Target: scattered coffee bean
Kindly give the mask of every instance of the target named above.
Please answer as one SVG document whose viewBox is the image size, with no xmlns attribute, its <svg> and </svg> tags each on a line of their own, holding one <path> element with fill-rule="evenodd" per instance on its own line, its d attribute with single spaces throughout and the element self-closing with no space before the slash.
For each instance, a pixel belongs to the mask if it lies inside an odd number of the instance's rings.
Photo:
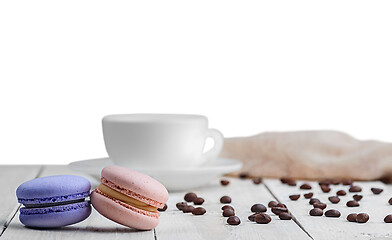
<svg viewBox="0 0 392 240">
<path fill-rule="evenodd" d="M 183 213 L 191 213 L 194 209 L 194 207 L 192 206 L 187 205 L 189 206 L 184 206 L 182 209 Z"/>
<path fill-rule="evenodd" d="M 381 193 L 382 191 L 383 193 L 383 189 L 379 188 L 371 188 L 371 191 L 375 194 L 377 195 Z"/>
<path fill-rule="evenodd" d="M 176 204 L 176 207 L 180 210 L 182 210 L 184 206 L 185 206 L 189 205 L 185 202 L 180 202 Z"/>
<path fill-rule="evenodd" d="M 231 206 L 229 205 L 225 205 L 221 208 L 223 211 L 227 209 L 232 209 L 234 212 L 234 208 Z"/>
<path fill-rule="evenodd" d="M 361 195 L 355 194 L 354 196 L 353 194 L 353 198 L 355 201 L 359 201 L 364 197 Z"/>
<path fill-rule="evenodd" d="M 192 214 L 197 215 L 203 215 L 207 212 L 206 211 L 203 207 L 196 207 L 198 208 L 194 208 L 192 212 Z"/>
<path fill-rule="evenodd" d="M 331 188 L 327 185 L 321 185 L 320 187 L 323 192 L 325 193 L 329 193 L 331 190 Z"/>
<path fill-rule="evenodd" d="M 361 192 L 362 190 L 362 188 L 358 186 L 352 186 L 349 188 L 349 192 Z"/>
<path fill-rule="evenodd" d="M 249 174 L 248 176 L 248 173 L 240 173 L 239 176 L 239 178 L 244 179 L 248 178 Z"/>
<path fill-rule="evenodd" d="M 312 189 L 311 185 L 307 183 L 305 183 L 301 185 L 300 188 L 301 189 Z"/>
<path fill-rule="evenodd" d="M 157 210 L 161 212 L 166 211 L 168 207 L 166 203 L 162 208 L 158 208 Z"/>
<path fill-rule="evenodd" d="M 311 192 L 304 194 L 304 197 L 307 199 L 309 199 L 313 197 L 313 193 Z"/>
<path fill-rule="evenodd" d="M 253 222 L 255 221 L 255 216 L 261 213 L 255 213 L 249 216 L 248 217 L 249 220 Z"/>
<path fill-rule="evenodd" d="M 196 197 L 197 199 L 197 195 L 195 193 L 191 192 L 186 194 L 185 193 L 184 200 L 187 202 L 192 202 Z"/>
<path fill-rule="evenodd" d="M 231 181 L 225 180 L 221 180 L 220 182 L 222 186 L 227 186 L 230 182 Z"/>
<path fill-rule="evenodd" d="M 354 200 L 351 200 L 347 202 L 346 205 L 348 207 L 358 207 L 359 205 L 359 203 L 358 202 Z"/>
<path fill-rule="evenodd" d="M 391 206 L 392 204 L 392 198 L 390 198 L 388 202 Z"/>
<path fill-rule="evenodd" d="M 267 208 L 262 204 L 254 204 L 251 208 L 251 212 L 266 212 L 267 210 Z"/>
<path fill-rule="evenodd" d="M 357 222 L 356 218 L 358 214 L 354 213 L 352 213 L 347 216 L 347 220 L 350 222 Z"/>
<path fill-rule="evenodd" d="M 256 223 L 261 224 L 269 224 L 267 223 L 271 222 L 271 218 L 268 214 L 264 213 L 258 213 L 255 217 L 255 219 L 254 219 Z"/>
<path fill-rule="evenodd" d="M 257 185 L 262 183 L 262 178 L 254 178 L 253 181 L 253 183 Z"/>
<path fill-rule="evenodd" d="M 298 194 L 294 194 L 296 195 L 290 195 L 289 198 L 294 201 L 298 200 L 300 197 L 300 195 Z"/>
<path fill-rule="evenodd" d="M 336 204 L 340 202 L 340 198 L 336 196 L 332 196 L 328 198 L 331 203 Z"/>
<path fill-rule="evenodd" d="M 310 210 L 309 214 L 312 216 L 322 216 L 323 214 L 323 210 L 318 208 L 314 208 Z"/>
<path fill-rule="evenodd" d="M 327 185 L 327 186 L 331 184 L 331 180 L 329 179 L 326 179 L 319 181 L 319 185 L 322 186 L 323 185 Z"/>
<path fill-rule="evenodd" d="M 231 216 L 227 219 L 227 223 L 230 225 L 239 225 L 241 223 L 240 219 L 236 216 Z"/>
<path fill-rule="evenodd" d="M 366 223 L 369 219 L 369 215 L 365 213 L 359 213 L 356 218 L 356 221 L 359 223 Z"/>
<path fill-rule="evenodd" d="M 286 184 L 290 186 L 296 186 L 296 181 L 294 179 L 288 178 L 282 178 L 281 181 L 283 184 Z"/>
<path fill-rule="evenodd" d="M 312 205 L 317 202 L 320 202 L 320 200 L 316 198 L 311 198 L 309 202 L 310 205 Z"/>
<path fill-rule="evenodd" d="M 193 202 L 195 205 L 202 205 L 203 204 L 205 200 L 203 198 L 199 197 L 198 197 L 194 199 Z"/>
<path fill-rule="evenodd" d="M 336 179 L 332 179 L 331 182 L 331 184 L 336 185 L 340 184 L 342 182 L 340 180 Z"/>
<path fill-rule="evenodd" d="M 278 207 L 287 208 L 287 206 L 286 205 L 282 203 L 279 203 L 275 206 Z"/>
<path fill-rule="evenodd" d="M 328 206 L 324 203 L 318 202 L 314 203 L 313 206 L 315 208 L 324 209 Z"/>
<path fill-rule="evenodd" d="M 347 194 L 346 191 L 342 190 L 338 190 L 340 191 L 337 191 L 336 195 L 341 196 L 345 196 Z"/>
<path fill-rule="evenodd" d="M 231 203 L 232 200 L 231 199 L 229 196 L 223 196 L 222 198 L 221 196 L 220 202 L 223 203 Z"/>
<path fill-rule="evenodd" d="M 325 214 L 326 217 L 335 217 L 337 218 L 341 216 L 341 213 L 337 210 L 332 209 L 325 212 Z"/>
<path fill-rule="evenodd" d="M 272 209 L 271 207 L 271 211 L 275 214 L 278 215 L 282 212 L 288 212 L 288 209 L 283 207 L 273 207 Z"/>
<path fill-rule="evenodd" d="M 268 203 L 268 207 L 273 208 L 271 207 L 275 207 L 279 204 L 275 201 L 271 201 Z"/>
<path fill-rule="evenodd" d="M 224 210 L 222 214 L 224 217 L 228 217 L 236 215 L 235 214 L 235 213 L 233 209 L 227 209 L 225 210 Z"/>
<path fill-rule="evenodd" d="M 282 220 L 291 220 L 292 218 L 291 214 L 287 212 L 283 212 L 279 214 L 279 218 Z"/>
<path fill-rule="evenodd" d="M 353 181 L 351 180 L 343 180 L 342 183 L 344 185 L 352 185 L 353 183 Z"/>
<path fill-rule="evenodd" d="M 387 215 L 384 219 L 384 222 L 387 223 L 392 223 L 392 214 Z"/>
<path fill-rule="evenodd" d="M 287 185 L 292 186 L 296 186 L 297 185 L 295 180 L 292 180 L 288 182 Z"/>
<path fill-rule="evenodd" d="M 282 178 L 280 179 L 281 183 L 286 184 L 288 183 L 290 179 L 288 178 Z"/>
</svg>

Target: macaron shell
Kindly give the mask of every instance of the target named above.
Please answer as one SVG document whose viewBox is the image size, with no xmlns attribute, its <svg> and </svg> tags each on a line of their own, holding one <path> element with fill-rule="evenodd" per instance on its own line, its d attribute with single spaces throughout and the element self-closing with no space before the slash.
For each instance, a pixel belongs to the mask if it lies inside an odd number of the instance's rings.
<svg viewBox="0 0 392 240">
<path fill-rule="evenodd" d="M 90 199 L 93 206 L 100 214 L 109 219 L 122 225 L 137 229 L 144 230 L 150 230 L 156 227 L 160 220 L 156 217 L 149 216 L 136 212 L 117 203 L 111 199 L 100 194 L 95 191 L 91 193 Z"/>
<path fill-rule="evenodd" d="M 22 184 L 17 188 L 16 193 L 19 202 L 25 204 L 37 204 L 59 202 L 72 200 L 68 198 L 72 195 L 72 199 L 81 199 L 87 197 L 89 193 L 91 186 L 90 182 L 86 179 L 82 177 L 73 175 L 58 175 L 54 176 L 43 177 L 39 178 L 28 181 Z"/>
<path fill-rule="evenodd" d="M 86 200 L 85 202 L 59 206 L 47 208 L 36 208 L 29 209 L 21 208 L 19 218 L 21 222 L 28 227 L 37 228 L 53 228 L 65 226 L 77 223 L 82 221 L 86 219 L 91 213 L 91 206 Z"/>
<path fill-rule="evenodd" d="M 153 202 L 158 202 L 157 207 L 162 207 L 167 202 L 168 198 L 168 191 L 161 183 L 145 174 L 136 171 L 131 169 L 119 166 L 108 166 L 103 169 L 101 173 L 101 177 L 111 182 L 120 187 L 133 192 L 141 197 L 137 196 L 130 196 L 136 198 L 136 199 L 149 204 Z M 148 202 L 148 199 L 153 200 Z"/>
</svg>

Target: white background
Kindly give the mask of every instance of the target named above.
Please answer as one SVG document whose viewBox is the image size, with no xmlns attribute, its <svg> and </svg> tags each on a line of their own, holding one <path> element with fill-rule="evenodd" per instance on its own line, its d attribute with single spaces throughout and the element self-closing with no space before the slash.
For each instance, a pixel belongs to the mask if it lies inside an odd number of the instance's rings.
<svg viewBox="0 0 392 240">
<path fill-rule="evenodd" d="M 220 129 L 226 137 L 255 134 L 264 131 L 278 131 L 312 129 L 332 129 L 345 131 L 359 138 L 392 141 L 391 85 L 392 73 L 392 1 L 296 1 L 202 0 L 194 1 L 180 0 L 138 1 L 28 0 L 24 1 L 2 0 L 0 7 L 0 164 L 29 163 L 66 163 L 77 160 L 106 156 L 101 129 L 101 118 L 106 114 L 147 112 L 204 114 L 210 118 L 210 126 Z"/>
</svg>

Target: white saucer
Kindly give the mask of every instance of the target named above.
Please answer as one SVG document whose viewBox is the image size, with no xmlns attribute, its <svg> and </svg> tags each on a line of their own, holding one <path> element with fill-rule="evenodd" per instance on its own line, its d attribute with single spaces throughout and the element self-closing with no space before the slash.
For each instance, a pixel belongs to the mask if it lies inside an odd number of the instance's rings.
<svg viewBox="0 0 392 240">
<path fill-rule="evenodd" d="M 239 160 L 224 158 L 218 158 L 216 159 L 207 161 L 206 163 L 198 167 L 190 169 L 190 168 L 161 170 L 157 169 L 153 170 L 143 169 L 135 169 L 148 175 L 158 180 L 170 191 L 174 191 L 187 190 L 205 185 L 214 179 L 228 173 L 240 170 L 243 164 Z M 74 170 L 85 173 L 93 177 L 99 181 L 100 179 L 100 172 L 105 166 L 114 165 L 110 158 L 99 158 L 88 160 L 78 161 L 70 163 L 69 166 Z"/>
</svg>

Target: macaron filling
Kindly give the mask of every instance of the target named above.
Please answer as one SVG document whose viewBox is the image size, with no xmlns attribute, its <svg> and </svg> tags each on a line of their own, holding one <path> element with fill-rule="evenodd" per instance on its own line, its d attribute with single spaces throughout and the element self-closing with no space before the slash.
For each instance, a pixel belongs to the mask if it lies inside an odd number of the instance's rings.
<svg viewBox="0 0 392 240">
<path fill-rule="evenodd" d="M 148 204 L 140 201 L 136 199 L 126 195 L 107 186 L 103 184 L 100 184 L 98 188 L 99 191 L 103 193 L 109 197 L 125 203 L 139 209 L 150 212 L 157 212 L 157 207 Z"/>
<path fill-rule="evenodd" d="M 76 199 L 78 200 L 73 200 L 61 202 L 50 203 L 36 204 L 24 204 L 24 207 L 28 209 L 33 208 L 41 208 L 50 207 L 66 205 L 71 204 L 83 202 L 86 200 L 84 199 Z"/>
</svg>

